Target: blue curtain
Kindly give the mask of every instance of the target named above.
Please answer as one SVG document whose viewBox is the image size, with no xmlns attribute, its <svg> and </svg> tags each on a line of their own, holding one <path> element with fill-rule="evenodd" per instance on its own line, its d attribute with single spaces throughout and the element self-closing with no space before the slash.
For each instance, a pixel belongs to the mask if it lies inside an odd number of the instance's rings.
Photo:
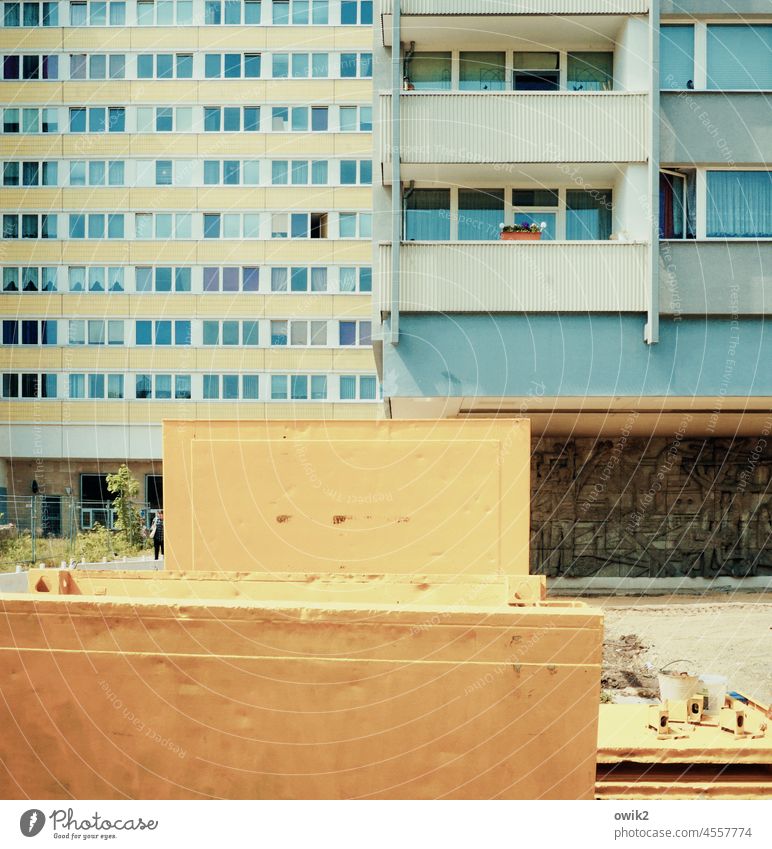
<svg viewBox="0 0 772 849">
<path fill-rule="evenodd" d="M 500 226 L 504 221 L 504 189 L 481 190 L 459 189 L 458 229 L 458 240 L 498 240 L 500 231 Z"/>
<path fill-rule="evenodd" d="M 612 204 L 612 195 L 610 190 L 568 190 L 567 195 L 566 238 L 570 240 L 607 240 L 611 234 Z"/>
<path fill-rule="evenodd" d="M 751 237 L 772 237 L 772 172 L 762 171 L 709 171 L 707 175 L 707 236 L 712 237 Z"/>
<path fill-rule="evenodd" d="M 690 25 L 666 25 L 661 27 L 660 34 L 660 89 L 665 90 L 673 89 L 680 90 L 685 90 L 689 81 L 694 79 L 694 27 Z"/>
<path fill-rule="evenodd" d="M 405 240 L 410 241 L 414 240 L 421 241 L 445 241 L 450 239 L 450 189 L 416 189 L 406 198 L 405 221 Z"/>
<path fill-rule="evenodd" d="M 735 90 L 739 89 L 760 90 L 772 90 L 772 25 L 709 25 L 707 36 L 707 85 L 709 89 Z"/>
</svg>

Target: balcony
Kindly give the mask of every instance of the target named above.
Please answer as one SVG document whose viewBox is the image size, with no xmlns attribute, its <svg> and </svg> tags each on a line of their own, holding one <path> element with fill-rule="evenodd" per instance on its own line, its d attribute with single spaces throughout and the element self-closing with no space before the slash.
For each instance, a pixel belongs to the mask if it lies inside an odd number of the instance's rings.
<svg viewBox="0 0 772 849">
<path fill-rule="evenodd" d="M 435 92 L 402 94 L 400 159 L 406 168 L 403 178 L 433 177 L 432 169 L 438 165 L 487 165 L 523 163 L 620 163 L 643 162 L 647 159 L 648 107 L 646 94 L 625 92 Z M 383 166 L 391 160 L 391 95 L 380 96 L 381 159 Z M 411 173 L 411 166 L 417 166 L 420 173 Z"/>
<path fill-rule="evenodd" d="M 410 313 L 628 312 L 645 312 L 648 268 L 648 245 L 641 242 L 464 242 L 408 242 L 401 245 L 400 311 Z M 379 245 L 379 302 L 382 313 L 390 311 L 390 243 Z"/>
<path fill-rule="evenodd" d="M 588 32 L 592 32 L 595 41 L 615 38 L 625 16 L 647 14 L 650 0 L 401 0 L 401 37 L 404 42 L 415 41 L 421 44 L 423 49 L 430 49 L 441 41 L 447 46 L 469 44 L 470 33 L 474 33 L 474 42 L 484 42 L 489 38 L 514 37 L 530 39 L 537 43 L 545 44 L 544 36 L 549 33 L 569 40 L 586 39 Z M 381 29 L 384 46 L 391 46 L 391 28 L 393 0 L 381 0 Z M 481 19 L 493 16 L 496 22 L 481 26 Z M 442 26 L 437 26 L 437 19 L 440 15 L 443 19 Z"/>
</svg>

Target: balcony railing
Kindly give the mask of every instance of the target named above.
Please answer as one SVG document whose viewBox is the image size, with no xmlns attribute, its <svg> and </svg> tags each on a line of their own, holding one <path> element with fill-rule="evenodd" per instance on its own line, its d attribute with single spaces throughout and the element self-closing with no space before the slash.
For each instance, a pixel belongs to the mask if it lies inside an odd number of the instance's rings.
<svg viewBox="0 0 772 849">
<path fill-rule="evenodd" d="M 638 14 L 647 12 L 649 8 L 649 0 L 401 0 L 400 8 L 403 15 L 486 15 L 519 14 L 523 15 L 536 14 Z M 390 15 L 393 8 L 393 0 L 382 0 L 381 9 L 383 14 Z"/>
<path fill-rule="evenodd" d="M 405 164 L 464 164 L 593 162 L 617 163 L 642 162 L 647 159 L 648 115 L 647 94 L 622 92 L 451 92 L 411 93 L 401 96 L 401 161 Z M 390 95 L 380 96 L 381 147 L 383 162 L 389 162 L 391 153 Z"/>
<path fill-rule="evenodd" d="M 408 242 L 401 245 L 400 310 L 406 312 L 454 313 L 459 312 L 641 312 L 646 310 L 648 263 L 648 244 L 609 241 L 595 242 L 537 242 Z M 391 279 L 389 242 L 379 246 L 379 301 L 382 312 L 390 311 Z"/>
</svg>

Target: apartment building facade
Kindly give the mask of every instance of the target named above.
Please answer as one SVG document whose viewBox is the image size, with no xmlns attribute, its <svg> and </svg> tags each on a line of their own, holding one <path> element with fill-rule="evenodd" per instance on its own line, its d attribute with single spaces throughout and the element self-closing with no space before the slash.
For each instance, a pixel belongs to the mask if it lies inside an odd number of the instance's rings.
<svg viewBox="0 0 772 849">
<path fill-rule="evenodd" d="M 772 9 L 759 0 L 380 0 L 374 52 L 375 131 L 374 240 L 376 350 L 388 416 L 526 415 L 533 421 L 533 568 L 555 575 L 753 574 L 770 569 L 772 458 L 772 339 L 768 325 L 772 296 Z M 519 225 L 539 230 L 526 240 L 503 240 L 501 229 Z"/>
<path fill-rule="evenodd" d="M 161 422 L 164 418 L 368 418 L 380 415 L 379 387 L 371 349 L 371 144 L 372 4 L 363 0 L 76 0 L 56 2 L 4 2 L 0 21 L 2 149 L 2 422 L 0 464 L 0 513 L 22 525 L 28 522 L 33 480 L 43 533 L 59 534 L 73 520 L 82 527 L 111 522 L 104 476 L 126 460 L 141 482 L 150 515 L 162 503 Z M 78 505 L 75 517 L 63 506 L 73 499 Z"/>
</svg>

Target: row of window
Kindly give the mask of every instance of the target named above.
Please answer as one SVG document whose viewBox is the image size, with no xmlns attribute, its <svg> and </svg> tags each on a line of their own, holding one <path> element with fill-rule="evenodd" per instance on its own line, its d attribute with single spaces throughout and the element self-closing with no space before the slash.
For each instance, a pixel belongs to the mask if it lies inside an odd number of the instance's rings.
<svg viewBox="0 0 772 849">
<path fill-rule="evenodd" d="M 363 320 L 319 319 L 226 320 L 214 319 L 146 319 L 139 320 L 109 319 L 71 319 L 67 320 L 5 319 L 2 323 L 2 344 L 7 346 L 24 345 L 131 345 L 135 346 L 256 347 L 366 347 L 371 345 L 371 322 Z"/>
<path fill-rule="evenodd" d="M 2 164 L 2 184 L 6 187 L 46 187 L 67 186 L 71 187 L 124 186 L 148 187 L 153 186 L 193 186 L 224 185 L 228 186 L 287 185 L 338 185 L 347 186 L 372 184 L 372 160 L 264 160 L 261 165 L 261 160 L 189 160 L 119 160 L 7 161 Z"/>
<path fill-rule="evenodd" d="M 3 213 L 2 218 L 2 239 L 134 239 L 138 240 L 239 239 L 370 239 L 372 234 L 372 214 L 368 212 L 336 212 L 170 213 L 92 213 Z M 58 225 L 60 216 L 65 227 Z"/>
<path fill-rule="evenodd" d="M 136 266 L 72 266 L 68 267 L 6 266 L 2 270 L 2 291 L 7 293 L 67 291 L 71 292 L 114 293 L 132 292 L 181 293 L 320 293 L 370 293 L 372 289 L 372 270 L 370 266 L 273 266 L 260 268 L 256 266 Z"/>
<path fill-rule="evenodd" d="M 318 53 L 217 53 L 195 54 L 191 52 L 150 54 L 102 53 L 42 54 L 5 54 L 2 58 L 2 79 L 6 81 L 63 80 L 206 79 L 257 79 L 263 77 L 270 79 L 343 79 L 372 77 L 372 54 L 351 52 L 335 53 L 322 52 Z"/>
<path fill-rule="evenodd" d="M 101 0 L 75 0 L 54 2 L 4 2 L 2 23 L 4 27 L 105 26 L 275 25 L 372 25 L 372 0 L 262 0 L 205 0 L 202 7 L 189 0 Z"/>
<path fill-rule="evenodd" d="M 696 39 L 695 24 L 662 25 L 660 32 L 660 88 L 667 90 L 680 90 L 706 87 L 713 90 L 772 90 L 772 24 L 707 24 L 704 39 Z M 696 79 L 698 72 L 704 77 L 698 84 Z"/>
<path fill-rule="evenodd" d="M 121 106 L 23 107 L 3 107 L 2 129 L 4 134 L 97 133 L 138 133 L 283 132 L 372 132 L 372 106 L 343 106 L 263 106 L 226 106 L 222 107 L 178 106 Z"/>
<path fill-rule="evenodd" d="M 7 399 L 174 400 L 331 401 L 372 401 L 380 399 L 376 376 L 363 374 L 273 374 L 269 373 L 237 374 L 206 373 L 202 374 L 173 374 L 69 373 L 2 373 L 2 398 Z"/>
</svg>

